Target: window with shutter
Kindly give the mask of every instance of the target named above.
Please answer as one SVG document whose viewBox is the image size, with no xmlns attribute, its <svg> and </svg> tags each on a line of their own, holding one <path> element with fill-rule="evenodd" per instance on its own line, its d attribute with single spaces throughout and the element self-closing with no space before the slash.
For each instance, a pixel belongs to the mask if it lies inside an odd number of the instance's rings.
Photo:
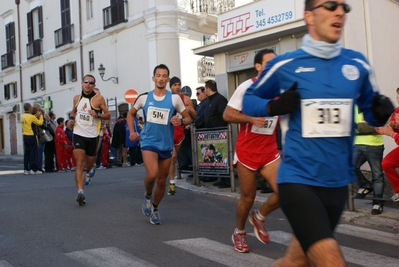
<svg viewBox="0 0 399 267">
<path fill-rule="evenodd" d="M 40 90 L 43 91 L 45 90 L 45 75 L 46 74 L 42 73 L 40 75 Z"/>
<path fill-rule="evenodd" d="M 13 85 L 13 89 L 12 87 L 13 93 L 14 98 L 17 98 L 18 96 L 17 86 L 17 82 L 14 82 Z"/>
<path fill-rule="evenodd" d="M 31 87 L 31 93 L 35 93 L 37 91 L 36 82 L 36 76 L 34 75 L 35 76 L 31 76 L 30 79 L 31 83 L 30 81 Z"/>
<path fill-rule="evenodd" d="M 61 66 L 60 68 L 59 66 L 59 74 L 60 84 L 62 85 L 66 83 L 65 76 L 65 66 Z"/>
</svg>

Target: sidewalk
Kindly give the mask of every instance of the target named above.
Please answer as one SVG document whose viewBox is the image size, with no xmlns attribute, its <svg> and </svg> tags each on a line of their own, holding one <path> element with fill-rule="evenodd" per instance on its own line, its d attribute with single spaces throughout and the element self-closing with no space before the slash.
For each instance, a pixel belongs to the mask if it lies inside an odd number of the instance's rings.
<svg viewBox="0 0 399 267">
<path fill-rule="evenodd" d="M 371 215 L 371 210 L 372 206 L 370 200 L 355 199 L 354 203 L 355 211 L 344 211 L 342 218 L 343 221 L 361 225 L 375 227 L 384 229 L 397 231 L 399 235 L 399 203 L 395 203 L 391 201 L 385 203 L 383 214 L 377 215 Z M 176 186 L 179 188 L 216 196 L 233 198 L 233 199 L 238 200 L 240 196 L 239 191 L 238 179 L 236 179 L 236 191 L 231 193 L 231 188 L 220 189 L 216 186 L 212 186 L 213 182 L 205 183 L 201 182 L 200 186 L 194 185 L 194 178 L 188 178 L 188 173 L 182 173 L 182 179 L 176 179 Z M 8 155 L 0 154 L 0 163 L 7 161 L 16 161 L 23 162 L 23 155 Z M 270 194 L 264 194 L 260 193 L 260 190 L 257 190 L 257 195 L 255 201 L 258 205 L 264 202 Z"/>
<path fill-rule="evenodd" d="M 355 199 L 354 208 L 355 206 L 355 211 L 344 211 L 342 218 L 343 221 L 360 225 L 380 228 L 388 230 L 393 230 L 399 232 L 399 203 L 395 203 L 391 201 L 385 203 L 383 214 L 377 215 L 371 215 L 371 211 L 372 205 L 370 200 Z M 231 188 L 227 188 L 221 189 L 216 186 L 212 186 L 213 182 L 205 183 L 201 182 L 200 186 L 194 185 L 194 179 L 186 177 L 189 175 L 182 173 L 182 179 L 175 180 L 178 188 L 184 189 L 211 195 L 233 198 L 233 199 L 238 200 L 240 196 L 239 191 L 238 181 L 236 178 L 236 192 L 231 192 Z M 264 194 L 257 190 L 257 194 L 255 200 L 256 204 L 260 204 L 266 201 L 269 194 Z"/>
</svg>

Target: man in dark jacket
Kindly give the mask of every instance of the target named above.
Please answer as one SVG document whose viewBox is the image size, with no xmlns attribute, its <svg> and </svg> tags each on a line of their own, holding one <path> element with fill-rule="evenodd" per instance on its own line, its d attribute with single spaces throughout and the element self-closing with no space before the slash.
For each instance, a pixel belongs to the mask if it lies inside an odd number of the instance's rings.
<svg viewBox="0 0 399 267">
<path fill-rule="evenodd" d="M 44 146 L 45 166 L 45 172 L 55 172 L 55 166 L 54 162 L 55 156 L 55 146 L 54 139 L 55 135 L 54 126 L 53 120 L 55 119 L 55 114 L 52 112 L 50 112 L 49 115 L 45 114 L 45 120 L 43 124 L 43 128 L 47 129 L 49 131 L 53 138 L 53 140 L 49 142 L 46 142 Z"/>
<path fill-rule="evenodd" d="M 112 137 L 112 139 L 111 146 L 117 149 L 117 153 L 116 158 L 117 162 L 117 166 L 121 166 L 126 167 L 130 166 L 130 164 L 127 160 L 127 149 L 125 141 L 126 139 L 126 121 L 127 111 L 122 114 L 123 115 L 118 117 L 117 121 L 114 126 Z"/>
<path fill-rule="evenodd" d="M 227 122 L 223 120 L 223 113 L 227 105 L 227 99 L 217 91 L 217 86 L 216 82 L 212 80 L 205 81 L 205 92 L 208 100 L 205 107 L 204 116 L 205 124 L 205 128 L 211 128 L 222 127 L 227 126 Z"/>
<path fill-rule="evenodd" d="M 198 101 L 200 101 L 196 108 L 197 115 L 197 119 L 195 121 L 195 125 L 197 129 L 205 128 L 205 122 L 204 118 L 205 112 L 206 102 L 207 104 L 208 99 L 205 93 L 205 87 L 201 86 L 195 89 L 197 90 L 196 94 Z"/>
<path fill-rule="evenodd" d="M 223 120 L 223 113 L 226 107 L 228 102 L 226 98 L 218 92 L 216 82 L 212 80 L 205 81 L 205 93 L 208 97 L 201 104 L 204 111 L 204 120 L 205 128 L 227 127 L 227 122 Z M 226 188 L 231 186 L 230 178 L 225 177 L 221 177 L 219 181 L 212 184 L 221 188 Z M 214 181 L 216 177 L 209 177 L 202 180 L 204 181 Z"/>
</svg>

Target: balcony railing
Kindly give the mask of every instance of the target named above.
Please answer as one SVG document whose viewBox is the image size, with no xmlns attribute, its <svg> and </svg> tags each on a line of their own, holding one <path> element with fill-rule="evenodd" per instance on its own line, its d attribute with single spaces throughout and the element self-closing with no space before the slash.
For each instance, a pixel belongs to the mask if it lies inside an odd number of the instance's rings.
<svg viewBox="0 0 399 267">
<path fill-rule="evenodd" d="M 67 44 L 75 42 L 74 41 L 74 26 L 72 23 L 71 25 L 67 25 L 55 31 L 54 30 L 55 46 L 57 48 Z"/>
<path fill-rule="evenodd" d="M 27 59 L 30 59 L 34 57 L 42 55 L 42 41 L 41 39 L 37 39 L 27 44 Z"/>
<path fill-rule="evenodd" d="M 230 10 L 235 7 L 235 1 L 233 0 L 190 0 L 189 2 L 187 1 L 182 1 L 183 5 L 182 8 L 187 9 L 188 7 L 188 11 L 189 13 L 200 14 L 212 14 L 216 15 Z"/>
<path fill-rule="evenodd" d="M 127 22 L 128 20 L 128 2 L 127 0 L 125 1 L 121 1 L 103 9 L 103 28 L 106 29 L 110 27 L 114 26 L 123 22 Z"/>
<path fill-rule="evenodd" d="M 1 56 L 1 68 L 2 70 L 7 68 L 15 66 L 15 52 L 13 51 L 9 52 L 7 52 L 7 53 Z"/>
<path fill-rule="evenodd" d="M 205 83 L 207 80 L 212 79 L 214 80 L 215 78 L 215 66 L 214 59 L 209 57 L 202 57 L 197 63 L 198 82 L 201 83 Z"/>
</svg>

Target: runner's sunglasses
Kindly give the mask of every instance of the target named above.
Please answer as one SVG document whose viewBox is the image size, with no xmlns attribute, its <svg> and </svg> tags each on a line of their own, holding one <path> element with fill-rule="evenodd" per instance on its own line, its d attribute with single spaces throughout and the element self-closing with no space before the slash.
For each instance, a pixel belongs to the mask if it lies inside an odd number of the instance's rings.
<svg viewBox="0 0 399 267">
<path fill-rule="evenodd" d="M 337 6 L 342 6 L 345 13 L 349 13 L 351 10 L 350 6 L 348 4 L 344 3 L 342 3 L 340 4 L 335 1 L 328 1 L 314 7 L 309 10 L 312 11 L 318 8 L 323 7 L 328 10 L 330 11 L 334 11 L 339 7 Z"/>
<path fill-rule="evenodd" d="M 85 80 L 84 80 L 83 83 L 88 84 L 94 85 L 96 83 L 91 81 Z"/>
</svg>

